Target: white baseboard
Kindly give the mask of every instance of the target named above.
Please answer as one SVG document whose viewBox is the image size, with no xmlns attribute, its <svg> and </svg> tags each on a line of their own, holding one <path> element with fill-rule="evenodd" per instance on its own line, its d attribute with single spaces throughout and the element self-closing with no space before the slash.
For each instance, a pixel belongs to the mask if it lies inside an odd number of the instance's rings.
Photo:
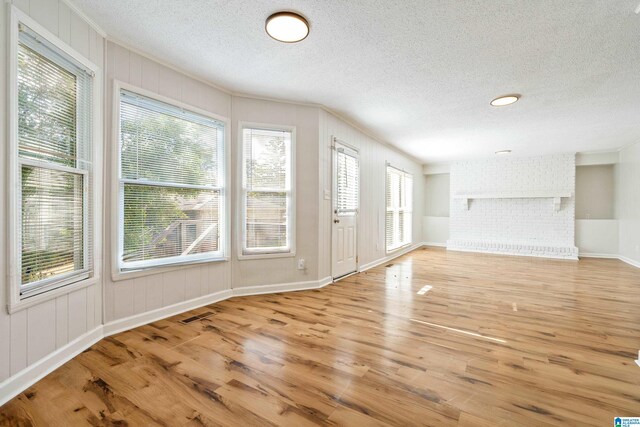
<svg viewBox="0 0 640 427">
<path fill-rule="evenodd" d="M 207 305 L 230 298 L 233 294 L 231 289 L 218 292 L 156 309 L 151 311 L 116 320 L 109 322 L 104 325 L 104 336 L 106 337 L 156 321 Z"/>
<path fill-rule="evenodd" d="M 638 261 L 636 261 L 624 256 L 618 256 L 618 259 L 624 262 L 637 268 L 640 268 L 640 262 Z"/>
<path fill-rule="evenodd" d="M 363 272 L 370 269 L 378 266 L 394 259 L 414 250 L 424 246 L 424 243 L 420 242 L 415 244 L 414 244 L 398 250 L 395 252 L 385 257 L 369 263 L 361 265 L 358 272 Z"/>
<path fill-rule="evenodd" d="M 333 282 L 332 277 L 327 277 L 320 280 L 288 283 L 257 286 L 253 286 L 237 288 L 233 288 L 233 296 L 241 296 L 258 295 L 274 293 L 298 291 L 306 290 L 319 289 Z"/>
<path fill-rule="evenodd" d="M 1 406 L 71 359 L 103 338 L 103 325 L 85 333 L 64 346 L 59 348 L 11 377 L 0 383 L 0 406 Z"/>
<path fill-rule="evenodd" d="M 613 259 L 619 259 L 620 257 L 616 254 L 612 254 L 592 253 L 583 253 L 581 252 L 579 256 L 581 258 L 585 257 L 586 258 L 594 258 Z"/>
<path fill-rule="evenodd" d="M 611 254 L 589 253 L 581 253 L 579 257 L 599 258 L 608 259 L 616 259 L 626 263 L 637 268 L 640 268 L 640 262 L 621 255 L 615 254 Z"/>
<path fill-rule="evenodd" d="M 436 247 L 445 247 L 446 249 L 446 243 L 438 242 L 423 242 L 423 246 Z"/>
</svg>

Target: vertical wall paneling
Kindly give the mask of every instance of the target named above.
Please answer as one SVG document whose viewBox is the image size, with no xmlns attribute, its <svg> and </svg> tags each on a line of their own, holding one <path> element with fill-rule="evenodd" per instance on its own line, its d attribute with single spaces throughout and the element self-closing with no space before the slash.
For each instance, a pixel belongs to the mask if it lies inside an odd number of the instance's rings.
<svg viewBox="0 0 640 427">
<path fill-rule="evenodd" d="M 50 300 L 27 309 L 27 324 L 28 336 L 27 349 L 28 347 L 27 362 L 29 365 L 50 353 L 56 349 L 56 300 Z"/>
<path fill-rule="evenodd" d="M 10 343 L 11 353 L 10 357 L 11 375 L 15 374 L 21 370 L 27 367 L 28 349 L 27 343 L 28 339 L 27 314 L 27 310 L 22 310 L 10 316 Z"/>
<path fill-rule="evenodd" d="M 71 35 L 71 11 L 67 4 L 64 1 L 60 0 L 58 2 L 58 37 L 63 41 L 68 44 L 70 43 Z M 92 59 L 95 64 L 96 60 Z M 101 39 L 99 41 L 101 44 Z"/>
<path fill-rule="evenodd" d="M 62 295 L 9 315 L 6 310 L 6 289 L 0 293 L 0 374 L 0 381 L 6 380 L 9 376 L 16 374 L 55 350 L 63 346 L 102 322 L 101 286 L 99 283 L 66 295 Z M 14 0 L 13 4 L 74 49 L 100 67 L 103 68 L 103 38 L 92 29 L 61 0 Z M 3 160 L 0 164 L 0 223 L 5 224 L 7 219 L 6 213 L 7 187 L 5 180 L 7 163 Z M 0 81 L 7 82 L 5 62 L 7 42 L 7 31 L 0 31 L 0 53 L 3 65 L 0 69 Z M 0 129 L 6 129 L 6 109 L 7 101 L 6 84 L 0 86 Z M 0 274 L 2 286 L 6 288 L 6 245 L 0 245 Z M 6 158 L 7 136 L 4 130 L 0 135 L 0 145 L 2 149 L 2 159 Z M 0 21 L 6 24 L 9 7 L 4 4 L 0 8 Z M 0 227 L 0 241 L 6 242 L 6 227 Z"/>
<path fill-rule="evenodd" d="M 59 348 L 65 345 L 68 341 L 68 295 L 64 295 L 56 298 L 56 343 L 56 348 Z"/>
<path fill-rule="evenodd" d="M 386 207 L 385 192 L 379 190 L 385 188 L 387 162 L 405 170 L 413 175 L 413 218 L 412 225 L 413 243 L 422 242 L 423 183 L 421 165 L 408 157 L 391 148 L 376 141 L 334 115 L 323 110 L 321 114 L 320 133 L 320 152 L 323 157 L 320 163 L 323 169 L 321 173 L 322 185 L 320 198 L 322 202 L 320 226 L 321 258 L 319 262 L 323 269 L 320 276 L 330 276 L 331 260 L 330 244 L 331 240 L 332 202 L 324 197 L 326 190 L 330 193 L 332 188 L 331 149 L 331 138 L 336 137 L 358 148 L 360 152 L 361 178 L 360 199 L 360 213 L 358 219 L 358 245 L 359 265 L 361 266 L 375 262 L 386 257 L 385 238 L 385 213 Z"/>
<path fill-rule="evenodd" d="M 11 328 L 11 317 L 5 309 L 6 303 L 5 299 L 8 292 L 6 288 L 6 281 L 7 273 L 6 268 L 7 252 L 6 254 L 7 244 L 0 244 L 0 284 L 4 286 L 0 291 L 0 382 L 11 376 L 11 347 L 12 343 Z M 6 169 L 6 161 L 1 161 L 0 167 L 0 201 L 0 242 L 7 242 L 6 232 L 8 228 L 5 226 L 7 219 L 6 205 L 7 199 L 5 192 L 7 187 L 6 180 L 7 176 Z M 0 155 L 4 160 L 8 157 L 6 140 L 6 108 L 7 107 L 6 96 L 7 84 L 0 84 L 0 127 L 3 131 L 0 135 Z M 7 82 L 7 68 L 5 65 L 7 54 L 6 31 L 1 31 L 0 38 L 0 81 Z M 3 5 L 0 8 L 0 22 L 7 23 L 7 7 Z"/>
<path fill-rule="evenodd" d="M 104 247 L 105 255 L 104 276 L 105 318 L 107 322 L 133 316 L 219 291 L 231 288 L 230 275 L 226 273 L 231 269 L 230 262 L 218 262 L 203 266 L 197 265 L 169 270 L 160 270 L 150 275 L 124 279 L 114 282 L 111 277 L 112 263 L 116 261 L 111 259 L 111 210 L 107 209 L 105 218 L 106 238 Z M 114 163 L 117 159 L 112 158 L 112 146 L 116 141 L 116 135 L 112 135 L 112 121 L 118 118 L 111 118 L 113 103 L 113 80 L 116 79 L 194 106 L 220 116 L 231 118 L 230 96 L 210 86 L 200 83 L 117 44 L 110 42 L 107 44 L 106 61 L 106 88 L 105 110 L 107 118 L 106 136 L 107 146 L 105 173 L 105 200 L 111 201 L 111 175 Z M 208 273 L 202 274 L 203 267 Z"/>
<path fill-rule="evenodd" d="M 87 331 L 87 289 L 80 289 L 69 294 L 68 304 L 69 304 L 68 318 L 69 330 L 69 339 L 70 341 L 78 337 Z"/>
</svg>

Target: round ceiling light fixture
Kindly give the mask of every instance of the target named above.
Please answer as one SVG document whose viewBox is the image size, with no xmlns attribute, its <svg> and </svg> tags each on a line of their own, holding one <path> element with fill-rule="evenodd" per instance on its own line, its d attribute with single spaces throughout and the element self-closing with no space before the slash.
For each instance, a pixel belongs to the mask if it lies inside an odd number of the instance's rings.
<svg viewBox="0 0 640 427">
<path fill-rule="evenodd" d="M 509 105 L 514 103 L 518 101 L 520 99 L 521 95 L 517 94 L 510 94 L 508 95 L 500 96 L 500 97 L 493 99 L 490 103 L 491 105 L 496 107 Z"/>
<path fill-rule="evenodd" d="M 511 154 L 512 151 L 510 150 L 500 150 L 495 152 L 496 155 L 506 155 Z"/>
<path fill-rule="evenodd" d="M 269 36 L 278 41 L 286 43 L 293 43 L 301 41 L 307 37 L 309 33 L 309 22 L 302 16 L 293 12 L 277 12 L 268 17 L 264 28 Z"/>
</svg>

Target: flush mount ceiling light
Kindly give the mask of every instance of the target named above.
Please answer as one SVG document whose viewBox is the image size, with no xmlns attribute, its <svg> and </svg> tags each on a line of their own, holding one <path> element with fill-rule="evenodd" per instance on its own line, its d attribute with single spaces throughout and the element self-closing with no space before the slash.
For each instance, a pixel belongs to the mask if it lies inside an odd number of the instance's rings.
<svg viewBox="0 0 640 427">
<path fill-rule="evenodd" d="M 309 25 L 307 20 L 302 16 L 293 12 L 279 12 L 273 14 L 266 19 L 265 30 L 269 36 L 278 41 L 286 43 L 293 43 L 298 42 L 306 38 L 309 33 Z"/>
<path fill-rule="evenodd" d="M 495 154 L 498 155 L 506 155 L 511 154 L 511 150 L 499 150 L 501 151 L 496 151 Z"/>
<path fill-rule="evenodd" d="M 489 103 L 493 106 L 504 106 L 512 104 L 519 100 L 521 96 L 517 94 L 512 94 L 508 95 L 504 95 L 494 99 Z"/>
</svg>

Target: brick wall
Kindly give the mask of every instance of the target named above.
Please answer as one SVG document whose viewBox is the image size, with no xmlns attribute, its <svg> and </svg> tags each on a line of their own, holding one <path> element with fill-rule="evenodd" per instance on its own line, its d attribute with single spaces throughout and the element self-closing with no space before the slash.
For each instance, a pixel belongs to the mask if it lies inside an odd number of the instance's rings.
<svg viewBox="0 0 640 427">
<path fill-rule="evenodd" d="M 451 166 L 450 238 L 447 243 L 447 249 L 495 253 L 576 259 L 577 255 L 575 244 L 575 154 L 560 154 L 530 158 L 500 158 L 487 160 L 458 162 Z M 559 210 L 555 210 L 552 198 L 525 198 L 530 194 L 570 191 L 572 197 L 563 199 Z M 468 204 L 453 196 L 462 194 L 473 195 L 519 196 L 515 198 L 470 199 Z"/>
</svg>

